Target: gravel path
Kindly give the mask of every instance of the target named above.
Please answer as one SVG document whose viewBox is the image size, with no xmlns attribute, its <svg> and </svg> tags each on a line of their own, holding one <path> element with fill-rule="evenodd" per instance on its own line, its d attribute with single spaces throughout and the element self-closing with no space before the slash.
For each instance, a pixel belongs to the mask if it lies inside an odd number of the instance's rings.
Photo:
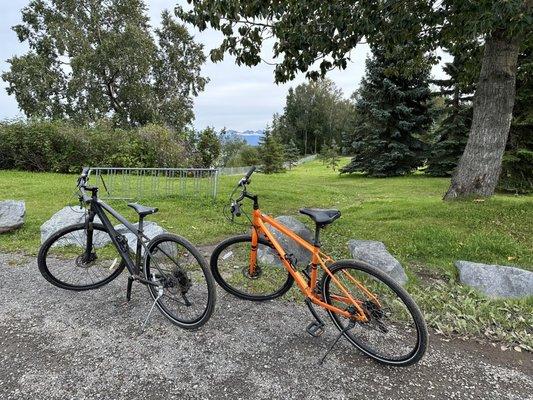
<svg viewBox="0 0 533 400">
<path fill-rule="evenodd" d="M 446 342 L 432 335 L 428 354 L 418 365 L 403 369 L 384 367 L 363 356 L 342 339 L 320 368 L 317 363 L 337 333 L 330 324 L 321 338 L 313 338 L 304 331 L 311 318 L 304 306 L 280 300 L 266 303 L 245 302 L 224 294 L 219 288 L 217 309 L 211 320 L 200 331 L 190 332 L 178 329 L 156 312 L 143 335 L 139 333 L 139 327 L 150 306 L 149 296 L 145 288 L 139 285 L 134 286 L 132 302 L 125 304 L 126 274 L 100 290 L 78 293 L 54 288 L 40 276 L 34 259 L 16 255 L 0 254 L 0 399 L 168 399 L 172 398 L 259 399 L 533 399 L 533 357 L 530 353 L 503 352 L 491 346 L 457 340 Z"/>
</svg>

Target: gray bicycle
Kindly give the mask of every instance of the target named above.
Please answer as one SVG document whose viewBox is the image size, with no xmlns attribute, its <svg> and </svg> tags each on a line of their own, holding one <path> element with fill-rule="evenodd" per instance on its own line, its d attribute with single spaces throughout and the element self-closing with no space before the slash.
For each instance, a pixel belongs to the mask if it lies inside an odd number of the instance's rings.
<svg viewBox="0 0 533 400">
<path fill-rule="evenodd" d="M 80 205 L 88 205 L 85 222 L 66 227 L 52 234 L 42 245 L 38 254 L 38 267 L 44 278 L 53 285 L 68 290 L 80 291 L 98 288 L 116 279 L 126 267 L 130 275 L 128 279 L 126 298 L 130 301 L 133 282 L 139 282 L 147 286 L 154 302 L 143 325 L 147 322 L 155 306 L 173 323 L 185 329 L 195 329 L 205 324 L 213 312 L 216 296 L 214 281 L 207 263 L 199 251 L 187 240 L 177 235 L 164 233 L 150 239 L 144 232 L 144 217 L 156 213 L 158 209 L 134 203 L 127 204 L 136 211 L 139 217 L 138 225 L 132 224 L 110 206 L 98 198 L 98 188 L 87 184 L 91 171 L 85 167 L 77 183 L 79 193 Z M 107 214 L 110 214 L 122 224 L 114 227 Z"/>
</svg>

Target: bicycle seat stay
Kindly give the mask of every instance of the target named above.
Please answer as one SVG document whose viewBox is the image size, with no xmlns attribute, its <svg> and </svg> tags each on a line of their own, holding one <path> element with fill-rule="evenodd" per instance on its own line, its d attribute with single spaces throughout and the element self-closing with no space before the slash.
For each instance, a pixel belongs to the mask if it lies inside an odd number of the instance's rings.
<svg viewBox="0 0 533 400">
<path fill-rule="evenodd" d="M 321 226 L 327 225 L 333 222 L 341 216 L 340 210 L 332 209 L 306 208 L 303 208 L 299 210 L 300 213 L 308 216 L 317 224 Z"/>
<path fill-rule="evenodd" d="M 127 205 L 132 208 L 137 212 L 139 216 L 143 217 L 147 215 L 156 213 L 158 210 L 158 208 L 145 206 L 137 203 L 128 203 Z"/>
</svg>

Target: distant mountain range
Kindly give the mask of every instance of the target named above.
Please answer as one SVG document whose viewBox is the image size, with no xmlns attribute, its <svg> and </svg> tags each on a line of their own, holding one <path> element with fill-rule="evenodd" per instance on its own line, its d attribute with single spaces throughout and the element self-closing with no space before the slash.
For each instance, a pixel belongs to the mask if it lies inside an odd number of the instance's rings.
<svg viewBox="0 0 533 400">
<path fill-rule="evenodd" d="M 226 130 L 226 134 L 229 136 L 234 136 L 245 140 L 249 145 L 253 146 L 257 146 L 259 143 L 260 138 L 264 135 L 264 130 L 260 130 L 254 131 L 250 130 L 242 131 L 230 130 Z"/>
</svg>

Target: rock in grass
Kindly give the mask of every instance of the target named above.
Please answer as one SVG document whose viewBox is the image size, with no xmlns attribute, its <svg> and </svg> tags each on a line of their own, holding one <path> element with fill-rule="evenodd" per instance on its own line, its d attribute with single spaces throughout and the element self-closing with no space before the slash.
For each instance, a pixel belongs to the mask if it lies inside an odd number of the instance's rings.
<svg viewBox="0 0 533 400">
<path fill-rule="evenodd" d="M 352 257 L 365 262 L 375 267 L 384 272 L 394 279 L 399 285 L 404 285 L 407 281 L 407 276 L 401 264 L 388 252 L 384 243 L 378 241 L 362 240 L 350 240 L 348 243 L 348 247 Z"/>
<path fill-rule="evenodd" d="M 507 266 L 491 265 L 466 261 L 456 261 L 455 264 L 459 272 L 460 282 L 477 289 L 487 296 L 493 298 L 517 298 L 533 296 L 533 272 L 528 271 L 514 267 Z"/>
<path fill-rule="evenodd" d="M 77 206 L 66 206 L 54 214 L 51 218 L 41 225 L 40 229 L 41 235 L 41 243 L 48 239 L 52 234 L 70 225 L 81 223 L 85 222 L 86 213 L 85 209 L 81 209 Z M 61 240 L 56 242 L 55 246 L 78 245 L 81 247 L 84 245 L 86 236 L 82 231 L 78 231 L 67 235 Z M 111 241 L 107 233 L 99 232 L 94 235 L 94 243 L 96 247 L 102 247 Z M 99 217 L 95 217 L 94 223 L 100 223 Z"/>
<path fill-rule="evenodd" d="M 293 254 L 296 258 L 298 267 L 304 267 L 310 263 L 311 259 L 311 253 L 291 239 L 284 235 L 276 229 L 269 227 L 269 229 L 274 235 L 288 254 Z M 290 216 L 278 216 L 275 220 L 289 228 L 302 238 L 310 242 L 314 239 L 314 234 L 307 226 L 294 217 Z M 264 251 L 265 246 L 260 246 L 258 252 L 258 257 L 261 262 L 270 264 L 271 263 L 281 265 L 281 262 L 273 250 L 269 249 Z"/>
<path fill-rule="evenodd" d="M 16 229 L 20 227 L 24 224 L 25 210 L 25 201 L 9 200 L 4 201 L 0 201 L 0 233 L 8 232 Z"/>
</svg>

